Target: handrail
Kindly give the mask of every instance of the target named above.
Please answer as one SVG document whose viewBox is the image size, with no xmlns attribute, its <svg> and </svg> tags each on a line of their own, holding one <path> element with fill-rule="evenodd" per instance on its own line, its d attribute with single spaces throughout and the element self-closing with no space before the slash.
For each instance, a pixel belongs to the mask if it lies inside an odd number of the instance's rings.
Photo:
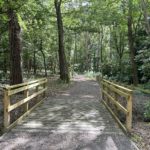
<svg viewBox="0 0 150 150">
<path fill-rule="evenodd" d="M 99 76 L 96 76 L 97 80 L 101 85 L 102 102 L 103 102 L 106 107 L 111 113 L 116 120 L 125 132 L 130 132 L 132 128 L 132 95 L 133 91 L 129 89 L 122 86 L 116 84 L 107 80 L 103 79 Z M 115 106 L 116 109 L 118 110 L 118 109 L 126 115 L 126 121 L 125 126 L 116 115 L 114 111 L 112 110 L 111 105 Z M 124 106 L 118 101 L 118 97 L 117 96 L 125 97 L 124 98 L 127 104 L 128 105 Z M 113 92 L 114 94 L 114 95 L 112 94 Z M 118 95 L 116 96 L 116 93 Z"/>
<path fill-rule="evenodd" d="M 2 87 L 5 89 L 12 89 L 20 87 L 27 85 L 28 85 L 41 81 L 46 79 L 44 78 L 40 78 L 42 79 L 38 79 L 30 81 L 24 83 L 13 85 L 9 86 L 11 85 L 6 85 Z"/>
<path fill-rule="evenodd" d="M 119 85 L 104 79 L 102 80 L 108 83 L 109 83 L 117 88 L 121 89 L 122 90 L 127 93 L 132 93 L 133 91 L 132 90 Z"/>
<path fill-rule="evenodd" d="M 43 94 L 43 97 L 45 97 L 45 92 L 47 89 L 46 85 L 47 83 L 47 79 L 45 78 L 41 78 L 43 79 L 40 79 L 28 82 L 15 85 L 9 86 L 8 85 L 3 87 L 4 95 L 4 130 L 8 130 L 10 129 L 18 123 L 22 118 L 28 114 L 41 103 L 44 99 L 40 100 L 31 108 L 29 108 L 29 103 L 33 98 L 38 97 L 39 97 L 39 95 Z M 11 122 L 11 114 L 10 116 L 11 111 L 16 109 L 17 108 L 21 106 L 25 107 L 24 108 L 25 113 L 15 121 L 13 122 Z M 21 92 L 22 96 L 23 94 L 25 98 L 16 102 L 15 104 L 11 104 L 11 96 L 19 93 Z M 34 87 L 36 91 L 29 95 L 29 90 L 32 89 L 32 91 Z"/>
</svg>

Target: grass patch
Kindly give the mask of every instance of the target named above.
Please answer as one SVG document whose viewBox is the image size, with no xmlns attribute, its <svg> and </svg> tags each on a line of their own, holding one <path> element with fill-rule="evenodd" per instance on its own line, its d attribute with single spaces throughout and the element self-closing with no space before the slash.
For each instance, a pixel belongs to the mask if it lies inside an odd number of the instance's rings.
<svg viewBox="0 0 150 150">
<path fill-rule="evenodd" d="M 56 95 L 56 94 L 66 90 L 73 85 L 73 83 L 75 82 L 71 81 L 68 83 L 66 83 L 61 80 L 57 77 L 52 77 L 48 79 L 48 88 L 47 93 L 50 95 Z"/>
<path fill-rule="evenodd" d="M 99 73 L 96 73 L 92 71 L 89 71 L 84 73 L 85 77 L 89 78 L 90 79 L 95 79 L 98 74 L 99 76 Z"/>
<path fill-rule="evenodd" d="M 131 138 L 133 141 L 137 143 L 142 142 L 142 137 L 134 133 Z"/>
</svg>

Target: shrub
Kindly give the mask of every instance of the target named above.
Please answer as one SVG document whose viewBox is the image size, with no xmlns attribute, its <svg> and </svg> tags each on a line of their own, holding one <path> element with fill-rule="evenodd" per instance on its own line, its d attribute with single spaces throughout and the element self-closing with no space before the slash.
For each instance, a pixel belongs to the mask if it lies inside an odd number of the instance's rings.
<svg viewBox="0 0 150 150">
<path fill-rule="evenodd" d="M 144 117 L 144 121 L 149 121 L 150 123 L 150 100 L 147 104 L 146 102 L 145 108 Z"/>
</svg>

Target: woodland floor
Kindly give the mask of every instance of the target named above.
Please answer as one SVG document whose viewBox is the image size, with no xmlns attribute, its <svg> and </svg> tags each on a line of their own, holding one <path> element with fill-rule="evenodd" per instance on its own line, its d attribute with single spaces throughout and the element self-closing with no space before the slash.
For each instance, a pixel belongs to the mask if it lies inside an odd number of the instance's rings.
<svg viewBox="0 0 150 150">
<path fill-rule="evenodd" d="M 37 108 L 17 126 L 7 133 L 0 137 L 0 149 L 5 150 L 19 149 L 46 150 L 128 150 L 135 150 L 136 146 L 131 141 L 122 131 L 115 122 L 114 120 L 99 100 L 99 85 L 94 81 L 88 80 L 82 76 L 75 77 L 75 79 L 69 89 L 60 91 L 56 94 L 51 91 L 49 95 L 49 88 L 47 98 L 41 106 Z"/>
<path fill-rule="evenodd" d="M 139 148 L 142 150 L 150 150 L 150 122 L 144 122 L 143 118 L 144 110 L 145 105 L 148 100 L 150 100 L 150 95 L 142 93 L 143 92 L 136 92 L 138 91 L 134 92 L 133 99 L 133 140 L 137 143 Z"/>
<path fill-rule="evenodd" d="M 65 101 L 65 103 L 67 102 L 69 103 L 68 99 L 69 100 L 70 98 L 72 102 L 79 96 L 77 95 L 81 95 L 84 93 L 84 95 L 90 95 L 91 91 L 97 100 L 99 99 L 97 94 L 98 92 L 98 86 L 92 86 L 96 84 L 95 83 L 94 81 L 87 81 L 87 83 L 86 84 L 85 79 L 83 76 L 79 76 L 81 77 L 78 77 L 68 85 L 66 84 L 60 83 L 60 81 L 58 81 L 56 77 L 49 78 L 48 87 L 47 97 L 49 97 L 53 100 L 52 105 L 53 107 L 54 101 L 54 100 L 58 99 L 63 96 L 64 97 L 65 96 L 68 100 Z M 141 150 L 149 150 L 150 148 L 150 123 L 146 123 L 141 120 L 141 114 L 142 114 L 144 109 L 141 106 L 143 105 L 143 101 L 145 101 L 150 97 L 147 95 L 143 95 L 139 93 L 134 93 L 134 108 L 133 106 L 134 111 L 133 114 L 134 118 L 133 131 L 133 138 L 132 138 L 137 144 L 140 149 Z M 0 90 L 0 126 L 2 126 L 3 122 L 2 124 L 3 117 L 2 119 L 3 114 L 2 107 L 2 93 Z M 63 94 L 71 93 L 71 98 L 68 96 Z M 0 145 L 5 141 L 1 140 L 0 140 Z M 92 99 L 89 97 L 85 97 L 85 99 Z M 90 105 L 93 106 L 93 103 L 92 100 Z M 21 135 L 21 139 L 24 140 L 24 139 Z M 9 142 L 13 142 L 11 140 L 10 138 Z M 12 147 L 10 147 L 10 149 L 15 149 Z M 70 137 L 73 135 L 69 135 Z M 92 149 L 88 147 L 91 150 L 93 150 Z M 83 92 L 87 91 L 86 93 Z M 69 106 L 71 107 L 70 103 Z M 25 136 L 24 133 L 23 136 Z M 4 143 L 7 144 L 7 143 L 8 142 Z M 22 146 L 21 150 L 23 148 Z M 97 111 L 97 106 L 96 109 Z M 137 113 L 140 112 L 139 114 Z M 16 138 L 17 140 L 17 135 Z M 81 84 L 82 82 L 82 86 Z"/>
</svg>

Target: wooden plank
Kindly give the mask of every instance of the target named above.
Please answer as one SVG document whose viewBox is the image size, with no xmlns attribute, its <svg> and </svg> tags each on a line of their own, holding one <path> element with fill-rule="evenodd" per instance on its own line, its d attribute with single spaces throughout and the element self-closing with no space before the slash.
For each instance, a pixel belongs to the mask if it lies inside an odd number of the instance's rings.
<svg viewBox="0 0 150 150">
<path fill-rule="evenodd" d="M 15 85 L 9 86 L 7 85 L 3 88 L 8 89 L 10 89 L 8 90 L 12 89 L 24 86 L 32 84 L 37 82 L 44 81 L 44 80 L 47 81 L 47 79 L 45 78 L 41 78 L 43 79 L 39 79 L 27 82 Z"/>
<path fill-rule="evenodd" d="M 110 95 L 104 90 L 103 89 L 103 93 L 110 99 L 112 103 L 116 105 L 117 107 L 118 108 L 124 112 L 126 114 L 128 114 L 129 113 L 127 109 L 125 108 L 123 107 L 125 106 L 123 106 L 118 102 Z"/>
<path fill-rule="evenodd" d="M 101 83 L 101 84 L 103 88 L 101 91 L 102 91 L 102 95 L 105 94 L 111 101 L 116 106 L 126 114 L 126 127 L 123 125 L 119 119 L 107 104 L 108 103 L 104 101 L 104 96 L 102 96 L 102 98 L 103 102 L 106 107 L 111 113 L 114 117 L 121 127 L 125 132 L 129 131 L 130 132 L 132 128 L 132 95 L 133 91 L 129 89 L 113 83 L 106 80 L 102 80 Z M 113 92 L 119 95 L 120 96 L 122 96 L 126 98 L 127 102 L 127 108 L 123 107 L 117 100 L 116 96 L 115 94 L 115 98 L 110 95 L 109 93 Z M 104 90 L 107 88 L 109 88 L 109 91 Z"/>
<path fill-rule="evenodd" d="M 103 103 L 108 110 L 117 122 L 118 124 L 127 135 L 128 132 L 127 128 L 123 125 L 119 119 L 114 113 L 104 100 L 102 100 Z"/>
<path fill-rule="evenodd" d="M 8 131 L 18 124 L 20 122 L 21 122 L 24 117 L 31 113 L 31 111 L 32 111 L 42 103 L 45 99 L 46 98 L 43 99 L 34 106 L 29 110 L 25 113 L 19 118 L 9 126 L 5 128 L 4 129 L 5 132 Z"/>
<path fill-rule="evenodd" d="M 35 93 L 30 96 L 29 96 L 26 98 L 8 107 L 8 112 L 9 112 L 24 104 L 26 103 L 37 96 L 41 94 L 48 89 L 46 88 L 44 89 L 43 89 L 40 91 Z"/>
<path fill-rule="evenodd" d="M 125 93 L 125 92 L 122 91 L 116 88 L 111 85 L 108 84 L 104 82 L 102 82 L 102 84 L 112 90 L 120 95 L 126 97 L 124 98 L 128 98 L 130 95 Z"/>
<path fill-rule="evenodd" d="M 37 86 L 43 84 L 47 82 L 48 81 L 40 81 L 40 82 L 29 85 L 28 85 L 24 87 L 18 88 L 13 90 L 9 90 L 8 93 L 9 96 L 15 94 L 26 90 Z"/>
<path fill-rule="evenodd" d="M 122 86 L 116 84 L 107 80 L 103 79 L 103 81 L 108 83 L 114 86 L 119 88 L 120 90 L 124 90 L 126 92 L 130 94 L 134 91 L 133 90 L 126 88 Z"/>
</svg>

